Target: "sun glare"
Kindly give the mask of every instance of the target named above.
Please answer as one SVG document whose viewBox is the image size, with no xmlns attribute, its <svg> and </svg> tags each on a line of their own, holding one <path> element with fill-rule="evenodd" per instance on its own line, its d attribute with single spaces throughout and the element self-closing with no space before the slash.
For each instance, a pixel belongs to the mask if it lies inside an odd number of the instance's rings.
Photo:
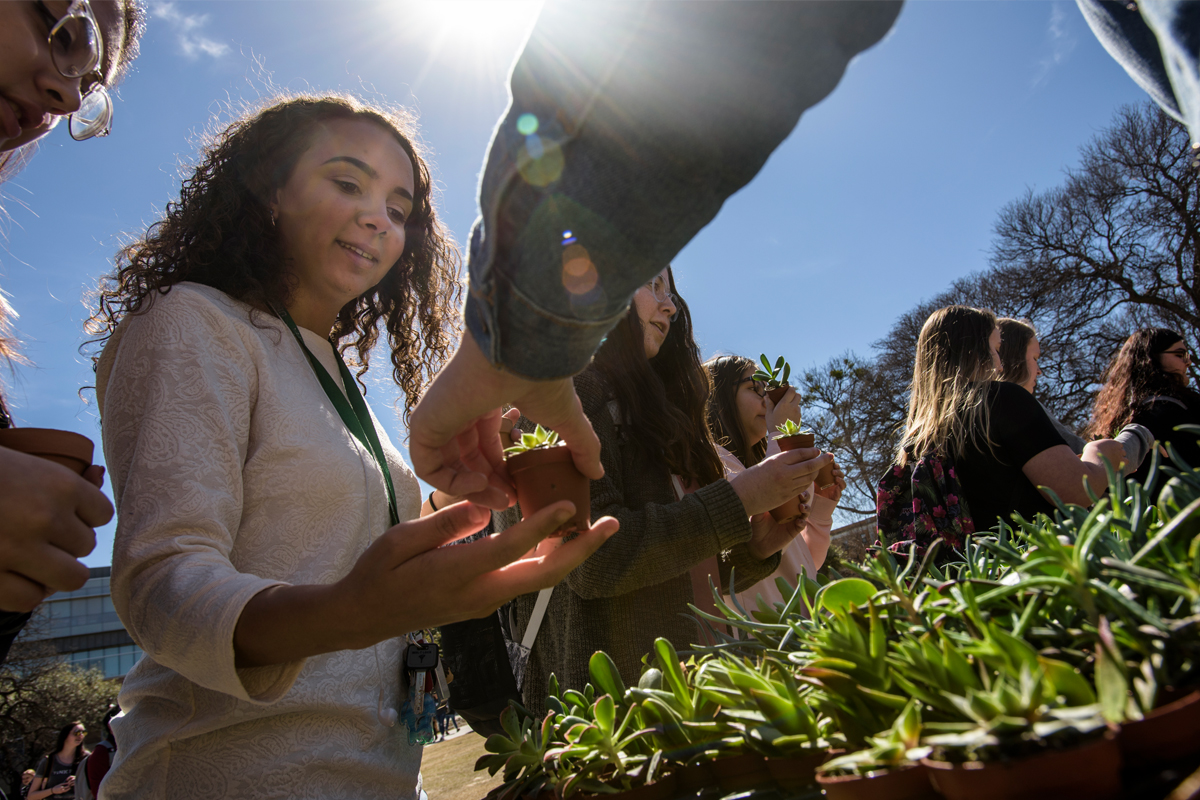
<svg viewBox="0 0 1200 800">
<path fill-rule="evenodd" d="M 524 36 L 531 26 L 542 4 L 539 0 L 426 0 L 410 7 L 410 12 L 418 22 L 428 25 L 431 33 L 451 48 L 489 49 L 495 46 L 511 50 L 514 39 Z"/>
</svg>

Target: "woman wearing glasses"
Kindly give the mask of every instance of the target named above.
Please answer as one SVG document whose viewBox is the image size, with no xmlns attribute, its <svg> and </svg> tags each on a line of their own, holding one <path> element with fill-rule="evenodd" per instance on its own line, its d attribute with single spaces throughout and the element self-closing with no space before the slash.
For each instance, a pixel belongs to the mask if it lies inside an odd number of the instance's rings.
<svg viewBox="0 0 1200 800">
<path fill-rule="evenodd" d="M 81 760 L 90 753 L 84 746 L 86 730 L 81 722 L 77 721 L 63 727 L 59 732 L 54 751 L 44 756 L 38 764 L 26 800 L 44 800 L 44 798 L 75 798 L 75 774 Z"/>
<path fill-rule="evenodd" d="M 116 272 L 103 281 L 92 323 L 104 346 L 96 367 L 104 446 L 118 509 L 112 572 L 112 598 L 123 623 L 146 654 L 124 680 L 114 731 L 121 744 L 103 787 L 106 798 L 415 797 L 421 750 L 401 711 L 408 696 L 401 659 L 407 633 L 486 614 L 511 597 L 552 584 L 600 543 L 611 522 L 583 534 L 548 561 L 513 563 L 574 512 L 568 503 L 555 504 L 506 535 L 455 547 L 438 546 L 484 527 L 490 513 L 463 503 L 418 520 L 419 485 L 362 397 L 360 382 L 379 334 L 387 334 L 386 359 L 410 409 L 453 341 L 457 308 L 457 256 L 433 208 L 432 179 L 406 115 L 337 97 L 293 97 L 238 119 L 209 144 L 166 215 L 118 255 Z M 346 368 L 341 352 L 351 352 L 357 375 Z"/>
<path fill-rule="evenodd" d="M 1200 468 L 1200 446 L 1197 434 L 1174 430 L 1179 425 L 1200 424 L 1200 394 L 1191 388 L 1191 353 L 1183 337 L 1174 331 L 1163 328 L 1143 328 L 1129 336 L 1105 371 L 1103 387 L 1096 397 L 1088 433 L 1094 436 L 1110 436 L 1131 423 L 1146 426 L 1161 445 L 1171 444 L 1184 463 L 1176 463 L 1165 447 L 1160 451 L 1166 458 L 1163 462 L 1181 468 Z M 1140 481 L 1146 480 L 1152 460 L 1147 458 L 1132 477 Z M 1161 478 L 1153 489 L 1155 496 L 1165 481 Z"/>
<path fill-rule="evenodd" d="M 0 2 L 0 182 L 11 176 L 36 147 L 34 143 L 66 115 L 72 137 L 82 139 L 107 133 L 113 110 L 107 91 L 133 60 L 142 26 L 141 6 L 131 0 L 96 2 Z M 104 471 L 95 466 L 82 478 L 51 462 L 0 447 L 0 518 L 5 522 L 0 539 L 0 663 L 32 610 L 49 591 L 78 589 L 88 578 L 88 569 L 76 559 L 89 554 L 96 543 L 92 528 L 110 521 L 113 507 L 98 488 Z M 0 293 L 0 361 L 12 364 L 17 357 L 10 319 L 13 313 Z M 0 392 L 0 429 L 13 425 Z"/>
<path fill-rule="evenodd" d="M 708 401 L 707 416 L 727 477 L 733 477 L 781 451 L 772 434 L 786 420 L 800 421 L 799 394 L 791 387 L 777 404 L 773 404 L 761 385 L 752 379 L 758 367 L 749 359 L 734 355 L 714 357 L 705 364 L 712 382 L 712 393 Z M 770 576 L 737 595 L 737 599 L 745 609 L 757 608 L 757 598 L 760 594 L 767 605 L 786 601 L 775 582 L 776 577 L 783 577 L 794 586 L 802 570 L 811 580 L 824 562 L 829 546 L 833 512 L 845 487 L 844 474 L 835 463 L 833 485 L 819 489 L 812 483 L 801 495 L 806 512 L 800 534 L 782 550 L 780 567 Z"/>
<path fill-rule="evenodd" d="M 643 659 L 659 636 L 679 644 L 697 640 L 698 629 L 688 616 L 688 604 L 709 599 L 708 578 L 727 586 L 730 568 L 736 568 L 737 586 L 746 588 L 778 567 L 778 553 L 799 532 L 800 524 L 776 525 L 765 512 L 800 494 L 830 457 L 809 449 L 779 455 L 727 481 L 704 417 L 709 384 L 694 340 L 688 308 L 675 292 L 669 267 L 635 293 L 630 311 L 609 333 L 590 366 L 573 380 L 585 414 L 600 440 L 604 477 L 590 483 L 592 518 L 610 515 L 621 523 L 617 533 L 554 589 L 528 661 L 522 689 L 525 703 L 536 715 L 543 711 L 548 675 L 553 672 L 563 688 L 582 689 L 589 679 L 588 660 L 599 649 L 611 655 L 627 686 L 637 682 Z M 520 640 L 533 613 L 535 595 L 518 598 L 516 640 Z M 501 513 L 502 522 L 519 518 L 519 508 Z"/>
</svg>

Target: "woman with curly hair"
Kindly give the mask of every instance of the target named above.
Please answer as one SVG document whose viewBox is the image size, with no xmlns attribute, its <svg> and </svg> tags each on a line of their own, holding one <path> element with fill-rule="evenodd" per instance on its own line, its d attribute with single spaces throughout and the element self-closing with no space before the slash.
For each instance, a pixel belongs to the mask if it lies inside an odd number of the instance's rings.
<svg viewBox="0 0 1200 800">
<path fill-rule="evenodd" d="M 416 522 L 420 502 L 417 482 L 363 399 L 361 380 L 381 326 L 387 333 L 393 376 L 404 392 L 406 413 L 453 343 L 458 293 L 456 253 L 434 211 L 431 178 L 407 116 L 341 97 L 295 97 L 240 118 L 214 139 L 162 219 L 118 255 L 117 271 L 104 281 L 91 325 L 104 346 L 97 362 L 97 392 L 118 514 L 112 577 L 113 601 L 124 624 L 146 654 L 125 679 L 113 731 L 122 743 L 103 788 L 107 798 L 344 797 L 415 797 L 419 784 L 418 727 L 395 723 L 408 691 L 401 659 L 406 633 L 484 614 L 518 594 L 551 585 L 604 539 L 605 527 L 593 528 L 545 561 L 512 564 L 574 512 L 569 503 L 556 504 L 503 536 L 448 549 L 439 546 L 484 527 L 489 512 L 462 502 Z M 356 375 L 342 360 L 352 354 Z"/>
<path fill-rule="evenodd" d="M 1109 436 L 1133 424 L 1145 426 L 1158 442 L 1171 445 L 1184 463 L 1175 463 L 1165 446 L 1161 451 L 1167 464 L 1181 468 L 1200 468 L 1200 445 L 1197 434 L 1176 430 L 1176 426 L 1200 424 L 1200 393 L 1191 388 L 1189 370 L 1192 360 L 1191 353 L 1183 337 L 1173 330 L 1162 328 L 1143 328 L 1128 337 L 1105 371 L 1103 379 L 1104 384 L 1096 399 L 1088 429 L 1090 436 Z M 1148 458 L 1132 476 L 1142 482 L 1148 477 L 1151 462 Z"/>
</svg>

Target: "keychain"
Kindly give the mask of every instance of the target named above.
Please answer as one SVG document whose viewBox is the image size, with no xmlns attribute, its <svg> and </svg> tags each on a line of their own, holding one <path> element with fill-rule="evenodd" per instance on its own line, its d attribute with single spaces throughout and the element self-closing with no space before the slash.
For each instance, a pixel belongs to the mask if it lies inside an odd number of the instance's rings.
<svg viewBox="0 0 1200 800">
<path fill-rule="evenodd" d="M 436 738 L 434 726 L 437 708 L 437 703 L 432 694 L 434 679 L 433 671 L 440 671 L 438 646 L 432 642 L 426 642 L 422 633 L 409 635 L 409 643 L 404 651 L 403 667 L 407 674 L 409 691 L 407 699 L 401 708 L 400 717 L 407 729 L 409 744 L 431 744 Z"/>
</svg>

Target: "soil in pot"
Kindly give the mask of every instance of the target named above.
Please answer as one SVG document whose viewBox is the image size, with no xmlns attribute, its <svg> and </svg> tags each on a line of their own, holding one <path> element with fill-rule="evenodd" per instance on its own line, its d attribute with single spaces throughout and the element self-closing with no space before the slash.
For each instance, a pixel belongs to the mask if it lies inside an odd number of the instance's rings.
<svg viewBox="0 0 1200 800">
<path fill-rule="evenodd" d="M 828 758 L 828 754 L 823 750 L 800 756 L 781 758 L 766 758 L 767 769 L 772 778 L 781 789 L 788 790 L 794 790 L 813 785 L 816 781 L 815 769 Z"/>
<path fill-rule="evenodd" d="M 74 432 L 51 429 L 31 428 L 0 428 L 0 446 L 53 461 L 81 475 L 91 465 L 94 452 L 94 444 L 90 439 Z"/>
<path fill-rule="evenodd" d="M 741 755 L 718 759 L 712 762 L 710 766 L 720 788 L 726 793 L 749 790 L 760 787 L 771 782 L 771 776 L 767 769 L 765 757 L 755 753 L 747 753 Z"/>
<path fill-rule="evenodd" d="M 1121 758 L 1115 735 L 1108 733 L 1104 737 L 1074 748 L 1052 751 L 1010 761 L 953 763 L 923 759 L 921 763 L 928 767 L 931 781 L 937 791 L 951 800 L 1022 800 L 1035 791 L 1037 796 L 1052 797 L 1056 800 L 1102 800 L 1119 797 L 1121 790 Z"/>
<path fill-rule="evenodd" d="M 829 800 L 925 800 L 938 797 L 929 779 L 929 770 L 919 763 L 895 769 L 875 772 L 868 775 L 832 776 L 817 774 L 817 780 Z"/>
<path fill-rule="evenodd" d="M 1155 709 L 1142 720 L 1128 722 L 1121 726 L 1118 739 L 1122 757 L 1126 766 L 1139 767 L 1170 761 L 1200 752 L 1200 689 L 1179 699 Z"/>
<path fill-rule="evenodd" d="M 546 506 L 561 500 L 571 500 L 575 505 L 577 512 L 556 531 L 555 535 L 563 535 L 588 528 L 590 524 L 590 492 L 589 481 L 575 466 L 569 449 L 565 445 L 528 451 L 510 456 L 506 461 L 507 470 L 515 485 L 523 518 L 528 518 Z"/>
</svg>

